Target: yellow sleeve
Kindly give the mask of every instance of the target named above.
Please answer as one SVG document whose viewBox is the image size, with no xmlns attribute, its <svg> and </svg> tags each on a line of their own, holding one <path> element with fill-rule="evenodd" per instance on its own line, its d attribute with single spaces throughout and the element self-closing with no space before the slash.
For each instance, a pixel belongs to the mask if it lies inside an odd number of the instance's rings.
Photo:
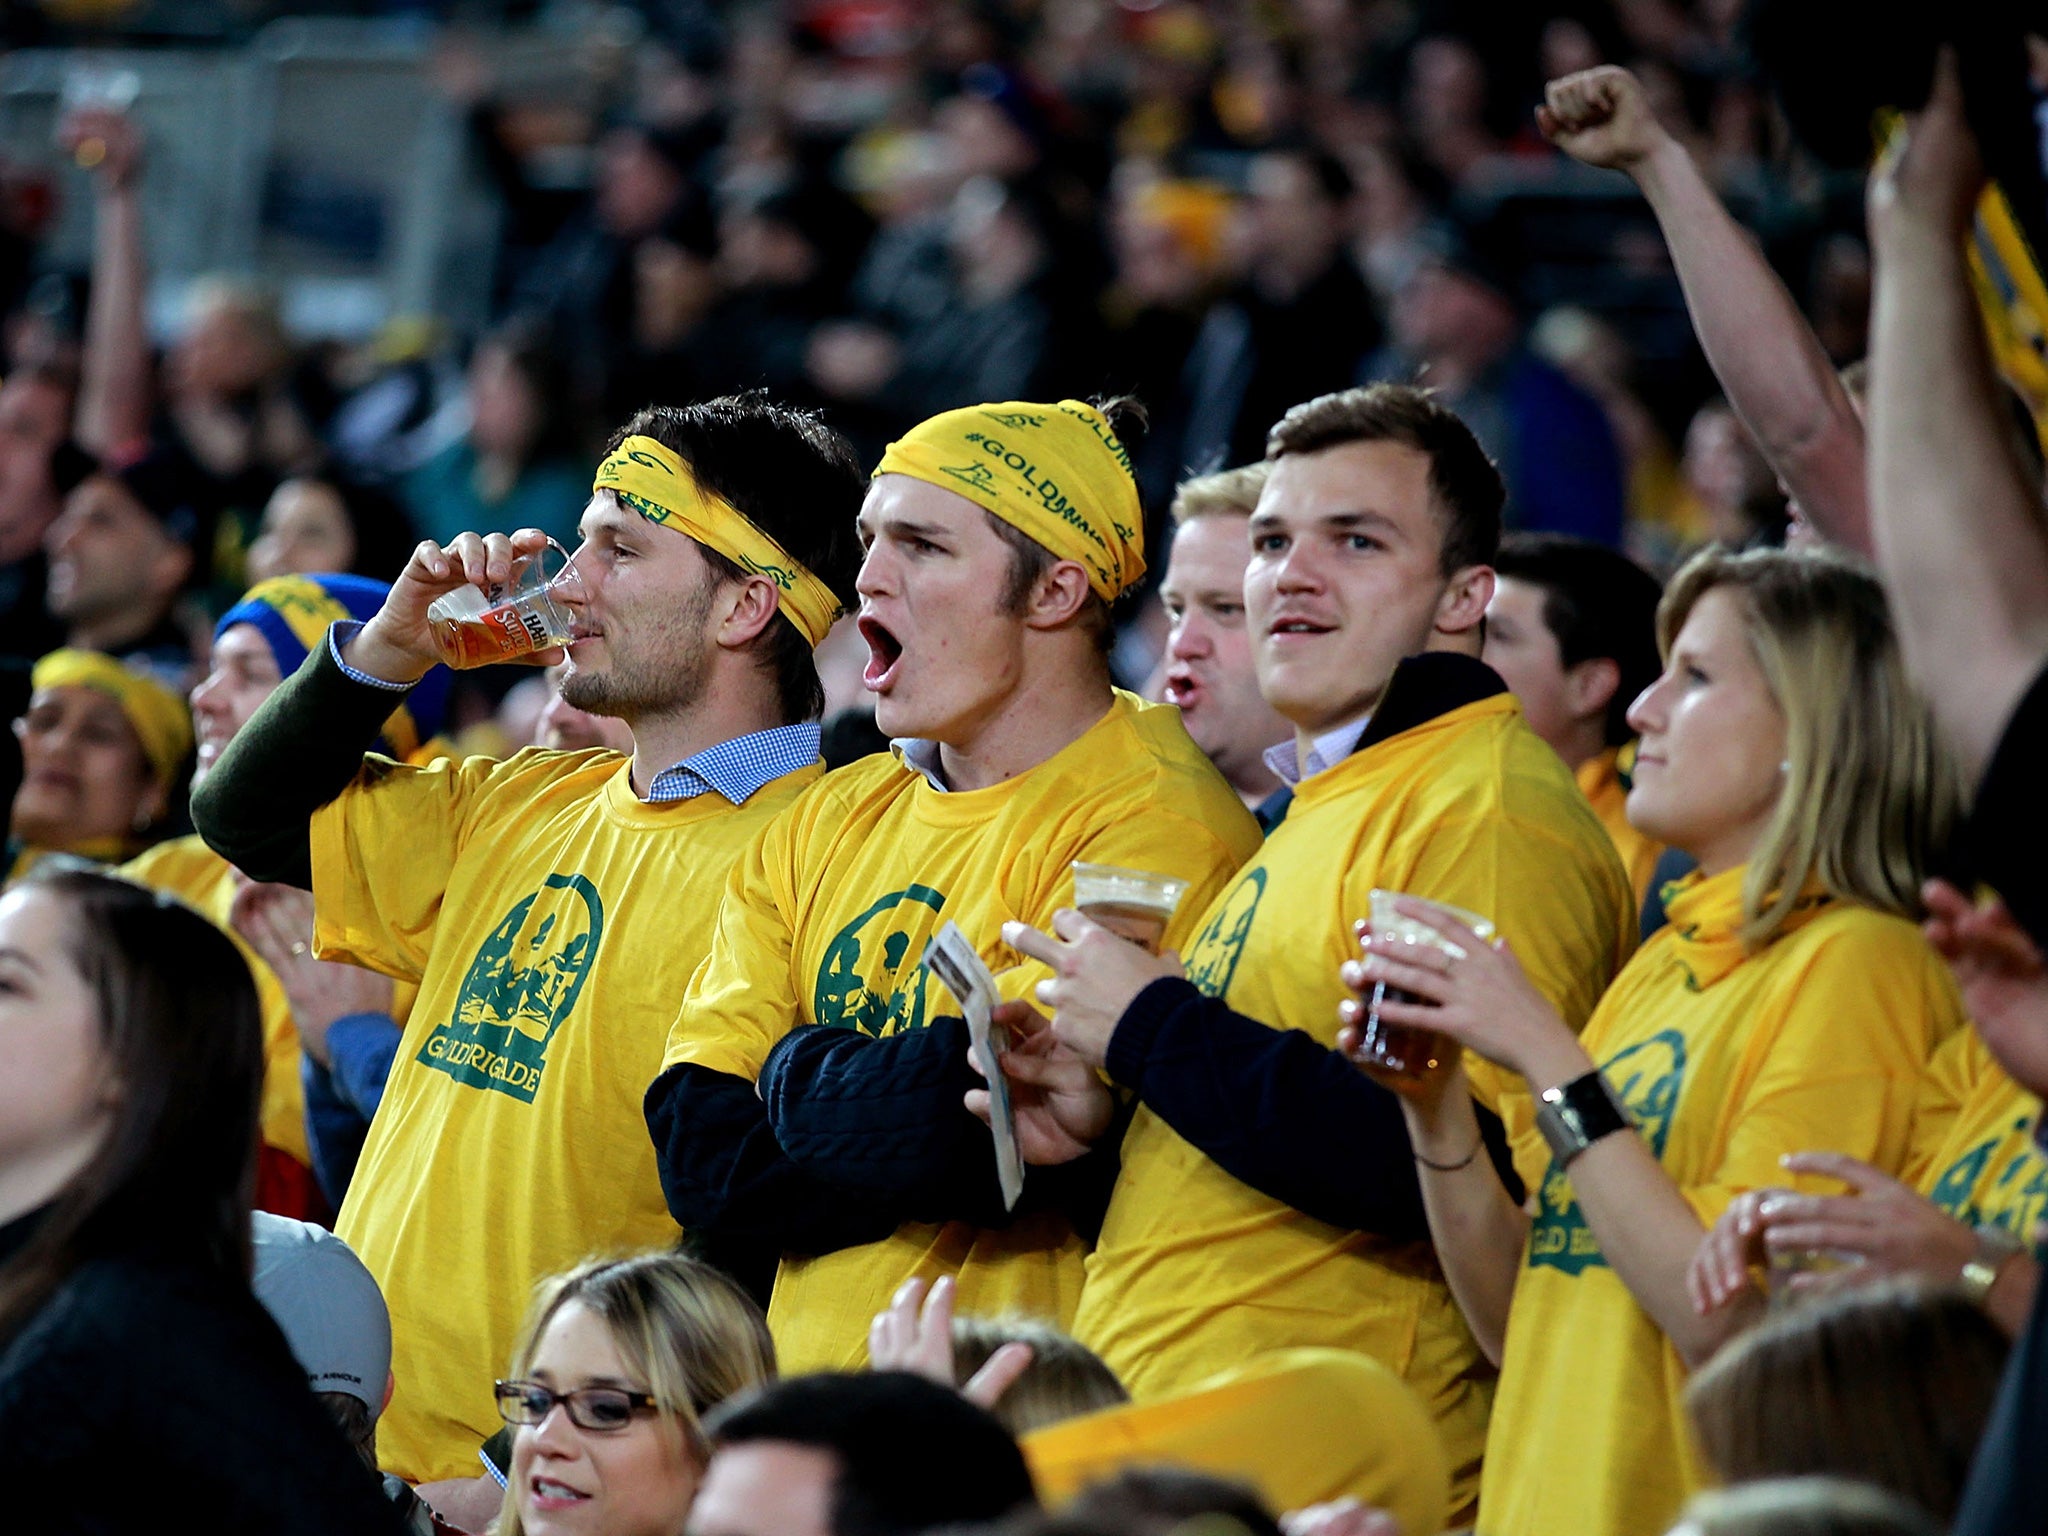
<svg viewBox="0 0 2048 1536">
<path fill-rule="evenodd" d="M 793 885 L 790 870 L 797 815 L 807 803 L 801 798 L 791 810 L 774 818 L 754 837 L 731 871 L 719 907 L 711 945 L 691 979 L 678 1014 L 670 1029 L 661 1069 L 689 1062 L 749 1080 L 756 1079 L 769 1052 L 804 1016 L 794 971 L 792 922 L 787 898 Z"/>
<path fill-rule="evenodd" d="M 498 765 L 486 759 L 440 760 L 423 769 L 371 754 L 353 783 L 314 815 L 309 834 L 316 914 L 314 951 L 322 959 L 350 962 L 416 984 L 423 974 L 450 874 L 469 833 L 468 822 L 478 791 Z"/>
<path fill-rule="evenodd" d="M 1945 967 L 1914 931 L 1900 922 L 1877 921 L 1847 925 L 1821 940 L 1775 998 L 1758 1001 L 1767 1019 L 1752 1035 L 1745 1052 L 1755 1069 L 1726 1089 L 1739 1095 L 1719 1164 L 1705 1182 L 1681 1191 L 1709 1228 L 1739 1192 L 1788 1181 L 1821 1192 L 1837 1192 L 1835 1181 L 1788 1176 L 1779 1159 L 1790 1152 L 1812 1150 L 1846 1153 L 1895 1174 L 1903 1167 L 1909 1150 L 1915 1106 L 1930 1055 L 1963 1022 L 1961 1003 Z"/>
<path fill-rule="evenodd" d="M 1934 1166 L 1964 1106 L 1991 1063 L 1974 1028 L 1962 1028 L 1939 1047 L 1929 1062 L 1916 1099 L 1908 1159 L 1901 1172 L 1902 1181 L 1921 1190 L 1941 1171 Z"/>
</svg>

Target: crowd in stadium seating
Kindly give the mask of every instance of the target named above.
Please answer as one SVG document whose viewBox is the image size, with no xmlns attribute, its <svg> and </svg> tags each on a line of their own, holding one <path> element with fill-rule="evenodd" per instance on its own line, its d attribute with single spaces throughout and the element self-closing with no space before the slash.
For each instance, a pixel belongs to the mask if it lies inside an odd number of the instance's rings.
<svg viewBox="0 0 2048 1536">
<path fill-rule="evenodd" d="M 147 330 L 149 143 L 119 111 L 72 111 L 60 141 L 95 172 L 93 271 L 75 334 L 22 283 L 0 373 L 0 668 L 15 738 L 0 927 L 0 1435 L 27 1530 L 101 1532 L 198 1517 L 223 1529 L 605 1536 L 1076 1536 L 2014 1532 L 2046 1522 L 2048 965 L 2039 762 L 2048 723 L 2048 528 L 2035 382 L 2000 343 L 2041 285 L 1979 282 L 1997 202 L 1953 51 L 1867 178 L 1867 330 L 1838 246 L 1803 304 L 1731 211 L 1764 180 L 1766 96 L 1742 71 L 1733 5 L 1629 5 L 1526 17 L 1498 37 L 1407 24 L 1405 7 L 1297 5 L 1280 19 L 1170 2 L 1044 12 L 839 6 L 650 33 L 574 207 L 531 180 L 533 116 L 452 33 L 438 67 L 507 200 L 500 314 L 450 397 L 432 360 L 343 358 L 300 344 L 255 285 L 210 281 L 160 357 Z M 1557 188 L 1598 187 L 1599 277 L 1577 267 Z M 1627 265 L 1660 270 L 1698 354 L 1660 339 Z"/>
</svg>

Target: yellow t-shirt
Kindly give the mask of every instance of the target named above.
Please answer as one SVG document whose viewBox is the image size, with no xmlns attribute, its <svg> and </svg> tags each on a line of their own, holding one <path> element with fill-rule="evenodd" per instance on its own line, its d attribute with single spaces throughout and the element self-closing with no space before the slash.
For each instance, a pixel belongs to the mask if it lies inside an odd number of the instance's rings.
<svg viewBox="0 0 2048 1536">
<path fill-rule="evenodd" d="M 1914 1119 L 1914 1156 L 1904 1176 L 1946 1213 L 1971 1226 L 1994 1225 L 2027 1243 L 2048 1210 L 2048 1165 L 2033 1140 L 2032 1129 L 2042 1110 L 2042 1100 L 2019 1085 L 2000 1067 L 1974 1029 L 1962 1029 L 1936 1052 Z"/>
<path fill-rule="evenodd" d="M 769 783 L 737 808 L 715 793 L 658 805 L 634 797 L 628 759 L 605 751 L 565 753 L 528 749 L 502 763 L 478 758 L 417 769 L 372 756 L 353 785 L 314 817 L 311 837 L 317 911 L 316 951 L 417 982 L 420 990 L 336 1227 L 380 1282 L 392 1315 L 395 1395 L 378 1428 L 384 1467 L 416 1481 L 474 1475 L 478 1445 L 499 1427 L 491 1385 L 504 1371 L 535 1282 L 595 1254 L 641 1251 L 675 1242 L 641 1108 L 678 998 L 709 943 L 718 885 L 750 838 L 820 772 L 814 765 Z"/>
<path fill-rule="evenodd" d="M 1707 1228 L 1743 1190 L 1788 1182 L 1780 1156 L 1800 1150 L 1838 1150 L 1894 1171 L 1906 1162 L 1915 1103 L 1928 1057 L 1962 1022 L 1961 1002 L 1944 964 L 1909 921 L 1815 894 L 1768 946 L 1745 958 L 1739 938 L 1741 868 L 1711 878 L 1688 877 L 1669 906 L 1671 923 L 1647 941 L 1601 1002 L 1582 1037 L 1663 1167 Z M 1513 1299 L 1481 1495 L 1479 1530 L 1487 1536 L 1658 1536 L 1701 1482 L 1679 1400 L 1687 1373 L 1676 1351 L 1607 1263 L 1539 1134 L 1531 1130 L 1516 1139 L 1517 1166 L 1538 1197 L 1527 1256 Z M 1835 1188 L 1829 1181 L 1797 1179 L 1807 1189 Z"/>
<path fill-rule="evenodd" d="M 1287 815 L 1230 889 L 1211 906 L 1186 957 L 1192 980 L 1240 1014 L 1334 1044 L 1342 962 L 1358 952 L 1352 927 L 1375 885 L 1441 900 L 1494 919 L 1545 993 L 1576 1028 L 1633 945 L 1635 918 L 1620 861 L 1560 759 L 1526 725 L 1506 693 L 1458 708 L 1355 753 L 1300 784 Z M 1074 1331 L 1145 1401 L 1176 1393 L 1232 1363 L 1274 1348 L 1325 1346 L 1367 1353 L 1403 1375 L 1437 1417 L 1451 1460 L 1454 1508 L 1469 1503 L 1484 1435 L 1492 1373 L 1472 1340 L 1426 1240 L 1403 1245 L 1326 1225 L 1238 1182 L 1142 1106 L 1123 1144 L 1123 1168 L 1088 1275 Z M 1534 1114 L 1502 1100 L 1502 1077 L 1488 1067 L 1474 1079 L 1513 1126 Z"/>
<path fill-rule="evenodd" d="M 1648 896 L 1658 861 L 1665 847 L 1637 830 L 1627 821 L 1626 804 L 1636 744 L 1630 743 L 1622 747 L 1610 749 L 1580 764 L 1575 777 L 1616 849 L 1629 876 L 1639 912 Z"/>
<path fill-rule="evenodd" d="M 1005 997 L 1026 997 L 1046 969 L 1002 945 L 999 927 L 1013 917 L 1049 929 L 1053 911 L 1074 901 L 1070 863 L 1081 860 L 1152 870 L 1191 881 L 1163 944 L 1180 944 L 1200 910 L 1258 844 L 1258 828 L 1236 794 L 1188 738 L 1176 710 L 1119 692 L 1105 717 L 1053 757 L 1002 785 L 945 793 L 893 755 L 870 758 L 829 775 L 772 825 L 734 871 L 719 918 L 716 939 L 674 1025 L 663 1067 L 687 1062 L 753 1080 L 774 1045 L 797 1025 L 838 1025 L 880 1037 L 916 1027 L 954 1006 L 921 964 L 926 943 L 948 919 L 956 922 L 991 968 Z M 1043 1212 L 998 1230 L 909 1223 L 885 1240 L 817 1257 L 784 1257 L 768 1313 L 784 1373 L 857 1367 L 865 1361 L 869 1322 L 907 1277 L 957 1275 L 961 1313 L 1027 1312 L 1066 1325 L 1079 1291 L 1082 1244 L 1061 1217 Z"/>
</svg>

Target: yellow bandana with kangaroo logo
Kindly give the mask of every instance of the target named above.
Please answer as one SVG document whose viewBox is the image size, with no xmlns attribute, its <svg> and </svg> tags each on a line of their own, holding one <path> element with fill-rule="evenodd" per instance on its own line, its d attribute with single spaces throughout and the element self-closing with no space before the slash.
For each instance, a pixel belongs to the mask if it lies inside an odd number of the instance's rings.
<svg viewBox="0 0 2048 1536">
<path fill-rule="evenodd" d="M 827 585 L 727 502 L 702 488 L 677 454 L 649 436 L 628 436 L 600 466 L 593 480 L 593 491 L 611 491 L 622 502 L 656 523 L 676 529 L 755 574 L 767 576 L 778 588 L 782 610 L 813 647 L 820 643 L 843 607 Z"/>
<path fill-rule="evenodd" d="M 888 447 L 874 474 L 903 474 L 960 494 L 1011 525 L 1061 559 L 1076 561 L 1088 569 L 1092 590 L 1109 602 L 1133 585 L 1145 572 L 1141 510 L 1129 456 L 1100 409 L 1070 398 L 1053 404 L 1009 402 L 960 408 L 931 418 Z"/>
</svg>

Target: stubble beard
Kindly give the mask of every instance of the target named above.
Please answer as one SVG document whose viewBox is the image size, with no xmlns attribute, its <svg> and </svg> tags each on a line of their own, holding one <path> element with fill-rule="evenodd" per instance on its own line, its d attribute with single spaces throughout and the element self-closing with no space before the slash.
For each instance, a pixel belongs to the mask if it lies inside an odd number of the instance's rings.
<svg viewBox="0 0 2048 1536">
<path fill-rule="evenodd" d="M 563 677 L 558 690 L 566 703 L 588 714 L 619 719 L 630 726 L 643 717 L 684 713 L 699 704 L 706 690 L 710 672 L 709 642 L 703 633 L 718 583 L 709 579 L 688 597 L 678 612 L 657 626 L 646 640 L 644 657 L 613 650 L 610 666 L 602 673 L 589 673 L 573 666 Z"/>
</svg>

